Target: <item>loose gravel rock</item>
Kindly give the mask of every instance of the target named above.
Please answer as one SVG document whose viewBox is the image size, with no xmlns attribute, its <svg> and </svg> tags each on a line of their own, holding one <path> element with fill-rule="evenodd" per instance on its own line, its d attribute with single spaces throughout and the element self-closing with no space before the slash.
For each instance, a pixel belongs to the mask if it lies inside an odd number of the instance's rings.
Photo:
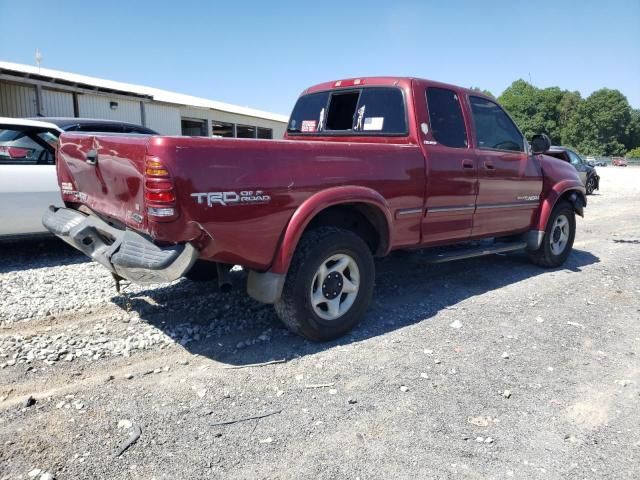
<svg viewBox="0 0 640 480">
<path fill-rule="evenodd" d="M 375 296 L 363 325 L 338 341 L 318 345 L 288 334 L 269 307 L 252 301 L 244 293 L 245 272 L 233 271 L 234 290 L 225 296 L 212 284 L 181 280 L 169 285 L 125 288 L 126 296 L 116 294 L 110 274 L 55 239 L 2 245 L 0 260 L 0 479 L 9 478 L 281 478 L 310 479 L 359 478 L 596 478 L 636 479 L 640 458 L 640 198 L 640 168 L 600 170 L 602 191 L 590 197 L 585 219 L 579 219 L 575 249 L 564 268 L 545 270 L 533 266 L 519 253 L 427 266 L 421 252 L 399 253 L 378 261 Z M 37 402 L 27 408 L 23 402 L 31 395 Z"/>
</svg>

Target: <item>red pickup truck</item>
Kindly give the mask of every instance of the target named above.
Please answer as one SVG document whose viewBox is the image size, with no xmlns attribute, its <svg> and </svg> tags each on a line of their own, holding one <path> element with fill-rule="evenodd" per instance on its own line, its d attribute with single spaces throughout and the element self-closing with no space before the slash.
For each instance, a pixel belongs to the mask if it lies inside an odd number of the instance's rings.
<svg viewBox="0 0 640 480">
<path fill-rule="evenodd" d="M 572 165 L 543 154 L 550 146 L 547 136 L 536 135 L 529 144 L 512 120 L 496 102 L 475 91 L 417 78 L 378 77 L 342 80 L 319 84 L 304 91 L 295 105 L 283 141 L 185 137 L 62 134 L 57 154 L 57 172 L 66 208 L 49 208 L 42 222 L 52 232 L 106 267 L 116 278 L 141 283 L 168 282 L 189 274 L 191 269 L 214 265 L 221 277 L 231 264 L 248 270 L 247 293 L 259 301 L 274 304 L 278 315 L 289 328 L 311 340 L 335 339 L 353 327 L 364 316 L 374 288 L 374 256 L 384 256 L 393 250 L 431 247 L 429 259 L 439 262 L 526 248 L 532 262 L 547 267 L 561 266 L 571 251 L 575 233 L 575 214 L 582 215 L 586 205 L 585 188 Z"/>
</svg>

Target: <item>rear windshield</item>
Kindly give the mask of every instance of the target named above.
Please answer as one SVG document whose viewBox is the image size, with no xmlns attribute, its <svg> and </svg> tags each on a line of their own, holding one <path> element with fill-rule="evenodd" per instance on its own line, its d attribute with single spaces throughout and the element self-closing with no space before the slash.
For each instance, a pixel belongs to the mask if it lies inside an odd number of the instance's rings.
<svg viewBox="0 0 640 480">
<path fill-rule="evenodd" d="M 364 87 L 366 88 L 319 92 L 306 95 L 299 98 L 292 112 L 287 130 L 289 134 L 315 134 L 330 135 L 334 134 L 365 135 L 407 135 L 407 123 L 404 98 L 401 89 L 392 87 Z"/>
</svg>

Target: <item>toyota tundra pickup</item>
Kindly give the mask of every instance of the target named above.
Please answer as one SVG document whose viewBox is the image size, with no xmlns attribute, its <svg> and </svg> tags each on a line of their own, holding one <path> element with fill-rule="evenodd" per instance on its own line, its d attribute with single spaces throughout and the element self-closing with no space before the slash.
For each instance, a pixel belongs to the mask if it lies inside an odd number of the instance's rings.
<svg viewBox="0 0 640 480">
<path fill-rule="evenodd" d="M 559 267 L 571 252 L 576 229 L 575 214 L 582 216 L 586 205 L 585 188 L 573 166 L 543 153 L 551 147 L 547 136 L 537 134 L 529 144 L 508 114 L 492 99 L 472 90 L 416 78 L 377 77 L 341 80 L 320 84 L 303 91 L 294 108 L 283 140 L 272 140 L 152 136 L 62 134 L 57 152 L 57 173 L 65 208 L 50 207 L 42 221 L 49 230 L 107 268 L 116 279 L 142 283 L 169 282 L 210 266 L 222 277 L 231 265 L 241 265 L 247 272 L 247 293 L 258 301 L 274 304 L 277 314 L 291 330 L 309 339 L 321 341 L 336 338 L 355 326 L 365 314 L 374 289 L 374 259 L 399 249 L 429 248 L 425 258 L 438 262 L 524 249 L 533 262 L 544 267 Z"/>
</svg>

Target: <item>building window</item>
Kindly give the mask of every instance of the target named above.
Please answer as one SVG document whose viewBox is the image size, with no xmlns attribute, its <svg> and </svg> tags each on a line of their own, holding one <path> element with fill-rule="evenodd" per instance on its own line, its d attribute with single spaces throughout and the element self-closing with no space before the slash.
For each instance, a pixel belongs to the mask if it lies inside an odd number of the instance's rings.
<svg viewBox="0 0 640 480">
<path fill-rule="evenodd" d="M 260 139 L 273 139 L 273 131 L 272 129 L 259 127 L 257 129 L 257 137 Z"/>
<path fill-rule="evenodd" d="M 188 119 L 182 118 L 181 123 L 182 136 L 208 136 L 206 120 L 192 119 Z"/>
<path fill-rule="evenodd" d="M 212 123 L 212 135 L 216 137 L 227 137 L 234 138 L 234 127 L 232 123 L 221 122 L 213 120 Z"/>
<path fill-rule="evenodd" d="M 244 125 L 237 125 L 236 129 L 237 131 L 237 137 L 240 138 L 256 138 L 256 127 Z"/>
</svg>

